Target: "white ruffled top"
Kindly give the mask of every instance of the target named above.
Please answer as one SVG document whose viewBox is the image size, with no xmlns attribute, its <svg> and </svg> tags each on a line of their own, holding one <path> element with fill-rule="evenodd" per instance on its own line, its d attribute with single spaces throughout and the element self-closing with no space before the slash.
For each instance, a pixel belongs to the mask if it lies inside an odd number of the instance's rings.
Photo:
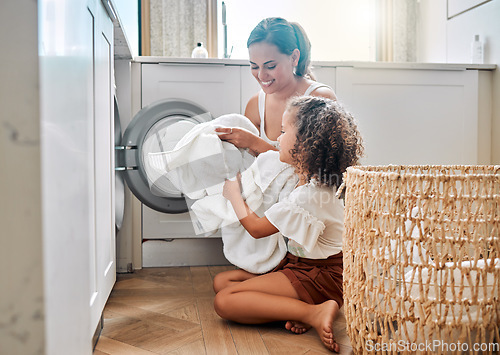
<svg viewBox="0 0 500 355">
<path fill-rule="evenodd" d="M 343 201 L 336 198 L 336 187 L 322 187 L 313 181 L 307 184 L 295 188 L 287 198 L 271 206 L 265 213 L 266 218 L 288 239 L 288 251 L 296 256 L 314 259 L 323 259 L 338 253 L 342 250 L 342 239 L 344 228 L 344 210 Z"/>
</svg>

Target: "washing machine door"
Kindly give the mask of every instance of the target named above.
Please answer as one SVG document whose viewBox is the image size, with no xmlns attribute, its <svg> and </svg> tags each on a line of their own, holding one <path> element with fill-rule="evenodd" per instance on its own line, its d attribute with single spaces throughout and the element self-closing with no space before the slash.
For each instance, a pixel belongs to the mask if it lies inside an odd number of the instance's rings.
<svg viewBox="0 0 500 355">
<path fill-rule="evenodd" d="M 182 99 L 167 99 L 152 103 L 139 111 L 125 130 L 120 149 L 120 168 L 131 191 L 142 203 L 155 210 L 161 212 L 174 214 L 187 212 L 188 208 L 185 197 L 164 175 L 159 175 L 157 170 L 153 169 L 149 166 L 147 157 L 151 153 L 165 152 L 173 149 L 178 141 L 192 128 L 197 124 L 209 121 L 213 118 L 210 113 L 200 106 L 190 101 Z"/>
</svg>

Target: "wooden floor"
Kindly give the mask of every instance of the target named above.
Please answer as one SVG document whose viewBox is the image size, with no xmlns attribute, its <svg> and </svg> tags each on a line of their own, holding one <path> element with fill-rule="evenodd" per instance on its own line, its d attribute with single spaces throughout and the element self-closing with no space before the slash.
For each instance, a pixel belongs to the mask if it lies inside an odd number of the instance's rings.
<svg viewBox="0 0 500 355">
<path fill-rule="evenodd" d="M 154 354 L 184 354 L 188 355 L 207 354 L 285 354 L 289 355 L 302 354 L 314 355 L 319 354 L 331 354 L 322 344 L 313 328 L 300 336 L 285 330 L 283 322 L 256 326 L 239 324 L 221 319 L 215 312 L 213 306 L 214 293 L 212 289 L 212 279 L 218 272 L 230 269 L 230 266 L 211 267 L 146 268 L 131 274 L 119 274 L 115 285 L 104 311 L 104 327 L 94 353 L 98 355 L 107 354 L 131 355 Z M 341 354 L 352 354 L 351 346 L 345 331 L 345 319 L 342 310 L 334 325 L 334 332 L 341 349 Z"/>
</svg>

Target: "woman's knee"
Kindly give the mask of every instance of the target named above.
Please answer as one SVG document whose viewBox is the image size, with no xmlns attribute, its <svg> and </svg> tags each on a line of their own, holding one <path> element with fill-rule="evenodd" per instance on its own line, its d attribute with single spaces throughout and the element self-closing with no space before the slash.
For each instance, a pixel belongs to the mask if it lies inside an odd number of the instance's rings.
<svg viewBox="0 0 500 355">
<path fill-rule="evenodd" d="M 214 308 L 216 312 L 221 318 L 225 319 L 229 319 L 229 304 L 228 299 L 230 295 L 230 292 L 226 292 L 224 289 L 216 294 L 214 301 Z"/>
<path fill-rule="evenodd" d="M 226 288 L 236 283 L 242 282 L 255 276 L 255 275 L 239 269 L 235 269 L 237 270 L 233 270 L 225 271 L 220 273 L 215 276 L 213 282 L 213 286 L 215 293 L 217 293 Z"/>
<path fill-rule="evenodd" d="M 216 294 L 223 289 L 227 287 L 229 281 L 227 275 L 223 272 L 216 275 L 215 276 L 213 280 L 213 287 L 214 291 Z"/>
</svg>

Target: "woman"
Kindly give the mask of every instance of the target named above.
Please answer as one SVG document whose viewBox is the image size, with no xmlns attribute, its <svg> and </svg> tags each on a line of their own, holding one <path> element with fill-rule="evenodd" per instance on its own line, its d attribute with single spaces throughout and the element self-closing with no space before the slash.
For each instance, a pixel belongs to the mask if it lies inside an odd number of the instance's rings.
<svg viewBox="0 0 500 355">
<path fill-rule="evenodd" d="M 292 97 L 305 95 L 318 96 L 336 100 L 333 90 L 328 86 L 315 81 L 310 69 L 310 42 L 303 28 L 297 23 L 291 23 L 284 19 L 275 17 L 262 20 L 252 31 L 247 42 L 252 73 L 261 86 L 261 90 L 250 99 L 246 107 L 245 114 L 255 125 L 260 133 L 260 138 L 239 128 L 220 128 L 216 130 L 221 133 L 220 138 L 236 145 L 241 148 L 248 148 L 256 155 L 272 149 L 277 150 L 277 138 L 280 134 L 282 117 L 288 100 Z"/>
</svg>

